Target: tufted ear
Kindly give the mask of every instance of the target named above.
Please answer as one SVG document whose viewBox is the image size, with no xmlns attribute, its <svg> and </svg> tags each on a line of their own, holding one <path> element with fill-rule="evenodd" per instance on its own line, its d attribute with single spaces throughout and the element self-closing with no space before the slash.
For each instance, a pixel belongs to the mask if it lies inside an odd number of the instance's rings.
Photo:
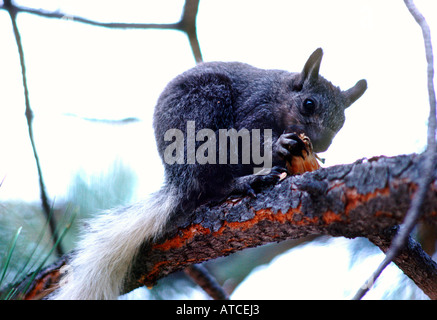
<svg viewBox="0 0 437 320">
<path fill-rule="evenodd" d="M 305 65 L 301 74 L 304 82 L 305 81 L 307 80 L 311 83 L 315 83 L 318 79 L 320 66 L 323 55 L 323 51 L 321 48 L 317 48 L 311 55 L 308 59 Z"/>
<path fill-rule="evenodd" d="M 347 90 L 343 91 L 342 92 L 342 93 L 346 100 L 345 108 L 349 107 L 354 102 L 363 95 L 367 88 L 367 80 L 363 79 L 357 82 L 354 86 Z"/>
</svg>

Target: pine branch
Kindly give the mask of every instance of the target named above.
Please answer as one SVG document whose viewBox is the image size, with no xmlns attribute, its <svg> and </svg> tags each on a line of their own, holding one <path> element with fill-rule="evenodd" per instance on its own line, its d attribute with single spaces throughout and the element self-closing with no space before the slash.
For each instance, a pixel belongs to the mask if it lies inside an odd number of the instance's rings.
<svg viewBox="0 0 437 320">
<path fill-rule="evenodd" d="M 382 157 L 359 161 L 352 164 L 330 167 L 313 172 L 287 178 L 275 186 L 268 186 L 257 194 L 257 199 L 246 197 L 229 199 L 218 205 L 211 206 L 205 205 L 186 216 L 175 216 L 167 225 L 165 235 L 153 243 L 146 244 L 141 250 L 126 280 L 124 292 L 128 292 L 142 285 L 152 286 L 159 279 L 173 272 L 184 269 L 189 266 L 248 248 L 289 239 L 298 239 L 308 235 L 321 235 L 342 236 L 350 238 L 359 237 L 366 237 L 385 250 L 388 232 L 403 221 L 421 178 L 421 169 L 426 161 L 426 157 L 415 154 L 390 158 Z M 407 259 L 394 261 L 427 294 L 433 299 L 437 299 L 437 266 L 417 244 L 404 248 Z M 434 170 L 432 185 L 426 194 L 421 221 L 437 222 L 437 185 L 436 174 Z"/>
</svg>

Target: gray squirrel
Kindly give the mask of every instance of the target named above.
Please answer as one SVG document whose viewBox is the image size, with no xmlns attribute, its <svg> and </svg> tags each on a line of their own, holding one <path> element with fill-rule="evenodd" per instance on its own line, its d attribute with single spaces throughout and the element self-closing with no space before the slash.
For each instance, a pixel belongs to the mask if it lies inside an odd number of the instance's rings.
<svg viewBox="0 0 437 320">
<path fill-rule="evenodd" d="M 263 70 L 239 62 L 216 62 L 202 63 L 178 76 L 168 84 L 158 99 L 154 114 L 154 128 L 158 151 L 162 158 L 165 170 L 165 181 L 161 189 L 139 203 L 105 213 L 90 221 L 69 263 L 68 271 L 59 288 L 48 298 L 55 299 L 116 299 L 122 291 L 124 279 L 138 250 L 144 242 L 153 240 L 161 236 L 172 217 L 194 209 L 205 202 L 222 199 L 233 193 L 253 195 L 260 186 L 277 182 L 285 164 L 285 160 L 292 153 L 299 153 L 302 144 L 295 134 L 284 131 L 290 126 L 296 126 L 310 138 L 315 153 L 325 151 L 330 145 L 334 137 L 344 124 L 345 118 L 344 110 L 359 98 L 367 88 L 366 80 L 360 80 L 350 89 L 342 91 L 318 74 L 323 53 L 320 48 L 312 53 L 301 72 L 295 73 L 278 70 Z M 265 174 L 253 174 L 253 169 L 256 165 L 253 160 L 243 161 L 241 154 L 236 162 L 223 161 L 219 163 L 201 163 L 189 161 L 190 150 L 188 141 L 181 149 L 169 153 L 168 148 L 175 140 L 168 137 L 168 132 L 182 132 L 184 139 L 188 139 L 188 125 L 195 122 L 195 134 L 206 128 L 215 133 L 225 129 L 269 130 L 271 141 L 272 168 Z M 176 152 L 181 156 L 169 164 L 166 157 L 174 157 Z M 203 139 L 197 139 L 190 145 L 199 148 Z M 260 147 L 265 146 L 266 136 L 261 135 Z M 230 160 L 229 150 L 222 159 Z M 242 150 L 241 144 L 237 147 Z"/>
</svg>

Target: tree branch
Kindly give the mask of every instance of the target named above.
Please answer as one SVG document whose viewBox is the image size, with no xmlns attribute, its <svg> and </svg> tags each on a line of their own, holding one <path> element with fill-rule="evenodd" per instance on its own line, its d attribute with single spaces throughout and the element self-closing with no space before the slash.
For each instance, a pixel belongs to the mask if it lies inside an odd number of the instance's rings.
<svg viewBox="0 0 437 320">
<path fill-rule="evenodd" d="M 181 30 L 182 30 L 187 34 L 193 54 L 197 63 L 203 62 L 203 60 L 198 39 L 197 34 L 196 23 L 196 19 L 198 11 L 199 0 L 186 0 L 183 13 L 180 23 Z"/>
<path fill-rule="evenodd" d="M 393 260 L 396 265 L 422 289 L 424 293 L 428 295 L 432 300 L 437 300 L 437 290 L 436 286 L 437 280 L 437 267 L 435 261 L 428 255 L 422 249 L 419 243 L 414 240 L 410 237 L 408 237 L 406 242 L 397 255 Z M 393 240 L 397 234 L 399 228 L 395 227 L 387 230 L 378 236 L 370 236 L 369 240 L 380 248 L 384 252 L 388 251 Z M 371 281 L 368 285 L 372 285 L 375 281 Z"/>
<path fill-rule="evenodd" d="M 199 0 L 186 0 L 180 21 L 175 23 L 133 23 L 111 22 L 101 22 L 65 13 L 59 11 L 55 12 L 49 12 L 41 9 L 37 9 L 19 6 L 15 6 L 10 0 L 5 0 L 3 6 L 0 6 L 0 9 L 13 10 L 15 14 L 22 12 L 36 15 L 42 17 L 54 19 L 59 19 L 72 21 L 99 27 L 118 29 L 152 29 L 175 30 L 185 32 L 188 38 L 196 63 L 202 62 L 202 57 L 200 47 L 197 36 L 196 23 L 196 19 L 198 11 Z"/>
<path fill-rule="evenodd" d="M 16 21 L 16 8 L 12 5 L 11 0 L 5 0 L 4 5 L 10 16 L 19 55 L 22 74 L 22 79 L 24 91 L 25 105 L 25 112 L 28 128 L 28 132 L 36 164 L 39 180 L 40 198 L 43 212 L 47 221 L 48 221 L 52 240 L 54 244 L 58 243 L 58 237 L 56 231 L 56 224 L 51 213 L 51 207 L 49 204 L 49 200 L 46 191 L 38 154 L 36 148 L 33 133 L 33 112 L 30 105 L 29 93 L 28 89 L 26 73 L 26 68 L 24 58 L 24 53 L 22 45 L 21 38 Z M 63 255 L 63 251 L 60 243 L 56 247 L 56 251 L 59 256 Z"/>
<path fill-rule="evenodd" d="M 400 227 L 399 231 L 393 239 L 391 247 L 384 251 L 386 255 L 384 259 L 372 275 L 366 282 L 367 285 L 361 287 L 353 298 L 360 299 L 368 292 L 375 280 L 379 277 L 382 272 L 398 255 L 406 243 L 409 236 L 420 217 L 424 200 L 427 192 L 432 181 L 436 163 L 436 154 L 437 148 L 435 135 L 436 133 L 436 100 L 433 82 L 434 71 L 433 62 L 433 54 L 430 31 L 429 27 L 424 17 L 415 6 L 412 0 L 404 0 L 406 6 L 422 30 L 425 46 L 427 64 L 427 74 L 429 101 L 430 107 L 428 125 L 427 148 L 425 155 L 426 159 L 422 169 L 422 177 L 418 184 L 418 190 L 413 199 L 404 221 Z"/>
<path fill-rule="evenodd" d="M 198 284 L 210 297 L 216 300 L 227 300 L 228 296 L 221 286 L 216 282 L 216 280 L 209 272 L 206 268 L 200 265 L 192 265 L 184 269 L 184 272 Z"/>
<path fill-rule="evenodd" d="M 101 22 L 85 18 L 75 15 L 71 15 L 67 13 L 63 13 L 59 11 L 55 12 L 51 12 L 40 9 L 28 8 L 29 7 L 14 6 L 16 13 L 22 12 L 36 15 L 41 17 L 55 19 L 60 19 L 72 21 L 99 27 L 109 28 L 116 29 L 166 29 L 181 30 L 179 22 L 175 23 L 162 24 L 144 23 L 129 23 L 107 22 Z"/>
<path fill-rule="evenodd" d="M 404 217 L 421 178 L 421 168 L 426 158 L 422 155 L 407 155 L 390 158 L 382 157 L 358 161 L 352 164 L 330 167 L 313 172 L 287 178 L 275 186 L 269 186 L 258 193 L 256 200 L 249 197 L 231 198 L 218 205 L 212 206 L 205 205 L 185 216 L 176 216 L 167 225 L 165 235 L 153 243 L 145 244 L 133 265 L 131 272 L 126 279 L 124 293 L 143 285 L 151 286 L 160 278 L 194 264 L 230 254 L 237 251 L 273 242 L 301 238 L 307 235 L 324 235 L 354 237 L 366 237 L 370 239 L 384 250 L 386 244 L 387 234 L 388 230 L 398 225 Z M 424 252 L 419 246 L 415 245 L 405 249 L 409 258 L 402 263 L 394 261 L 410 277 L 432 298 L 437 298 L 437 266 Z M 437 184 L 435 170 L 432 184 L 426 195 L 421 220 L 437 222 Z"/>
</svg>

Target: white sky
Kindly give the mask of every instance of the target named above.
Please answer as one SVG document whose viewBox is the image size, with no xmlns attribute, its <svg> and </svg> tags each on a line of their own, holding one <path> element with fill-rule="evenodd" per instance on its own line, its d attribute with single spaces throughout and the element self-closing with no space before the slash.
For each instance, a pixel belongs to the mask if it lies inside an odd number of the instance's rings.
<svg viewBox="0 0 437 320">
<path fill-rule="evenodd" d="M 422 151 L 425 145 L 428 104 L 426 85 L 426 65 L 421 32 L 401 0 L 330 0 L 289 1 L 285 0 L 201 0 L 197 23 L 200 45 L 205 60 L 243 61 L 258 67 L 300 71 L 309 55 L 318 47 L 325 49 L 320 74 L 345 90 L 361 78 L 367 78 L 369 88 L 363 97 L 348 110 L 346 124 L 324 156 L 328 165 L 352 162 L 360 158 L 382 155 L 395 155 Z M 165 84 L 178 74 L 195 65 L 185 34 L 175 31 L 149 30 L 111 30 L 63 20 L 49 19 L 19 13 L 18 22 L 24 47 L 31 105 L 35 115 L 34 125 L 36 143 L 50 198 L 62 198 L 67 191 L 72 175 L 80 169 L 90 173 L 105 170 L 118 158 L 131 165 L 139 177 L 138 198 L 159 186 L 163 172 L 156 150 L 151 124 L 154 105 Z M 5 11 L 0 12 L 0 179 L 6 177 L 0 190 L 0 199 L 19 199 L 36 202 L 39 198 L 37 174 L 27 132 L 19 60 L 9 17 Z M 140 22 L 173 22 L 179 19 L 183 1 L 172 0 L 124 1 L 122 7 L 118 1 L 23 0 L 16 3 L 78 15 L 101 21 Z M 128 117 L 138 117 L 143 121 L 127 126 L 111 126 L 87 122 L 65 114 L 75 114 L 81 117 L 118 119 Z M 437 32 L 437 1 L 417 0 L 416 5 L 422 10 L 433 32 Z"/>
</svg>

